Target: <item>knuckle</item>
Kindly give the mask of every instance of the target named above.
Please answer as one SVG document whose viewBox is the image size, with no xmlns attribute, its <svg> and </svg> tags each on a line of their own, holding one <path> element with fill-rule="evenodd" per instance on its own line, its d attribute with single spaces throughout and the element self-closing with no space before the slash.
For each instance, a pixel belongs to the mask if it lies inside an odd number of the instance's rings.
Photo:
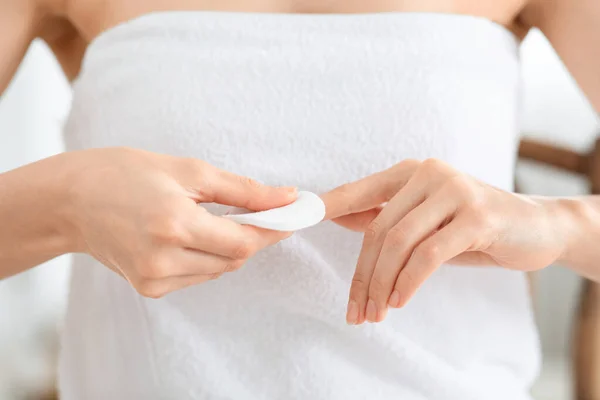
<svg viewBox="0 0 600 400">
<path fill-rule="evenodd" d="M 433 175 L 439 173 L 445 169 L 446 168 L 446 164 L 442 161 L 438 159 L 434 158 L 429 158 L 425 160 L 420 164 L 420 169 L 428 175 Z"/>
<path fill-rule="evenodd" d="M 356 192 L 355 187 L 350 183 L 345 183 L 335 189 L 335 192 L 337 197 L 337 201 L 342 204 L 341 209 L 343 215 L 352 214 L 356 212 L 357 208 L 356 204 L 357 200 L 355 195 L 352 194 Z"/>
<path fill-rule="evenodd" d="M 141 296 L 149 298 L 158 299 L 162 297 L 167 294 L 166 290 L 165 290 L 163 285 L 159 282 L 151 280 L 143 280 L 139 282 L 135 288 L 136 290 Z"/>
<path fill-rule="evenodd" d="M 221 273 L 219 274 L 233 272 L 239 270 L 244 264 L 244 260 L 233 260 L 231 261 L 226 263 Z"/>
<path fill-rule="evenodd" d="M 370 222 L 365 231 L 365 239 L 369 241 L 376 241 L 383 237 L 384 231 L 383 225 L 377 218 Z"/>
<path fill-rule="evenodd" d="M 369 292 L 371 296 L 372 294 L 374 298 L 379 299 L 380 295 L 381 295 L 388 289 L 388 285 L 383 281 L 381 276 L 377 274 L 374 274 L 370 282 L 369 287 Z"/>
<path fill-rule="evenodd" d="M 185 168 L 189 170 L 196 176 L 200 176 L 204 175 L 205 172 L 207 167 L 207 163 L 205 161 L 198 159 L 193 158 L 189 157 L 191 158 L 183 158 L 183 164 Z"/>
<path fill-rule="evenodd" d="M 256 190 L 256 189 L 260 189 L 264 186 L 261 183 L 254 179 L 246 176 L 240 176 L 239 178 L 242 185 L 250 188 Z"/>
<path fill-rule="evenodd" d="M 390 168 L 389 170 L 395 173 L 402 173 L 406 174 L 408 172 L 413 174 L 420 169 L 423 163 L 421 161 L 414 159 L 404 159 Z"/>
<path fill-rule="evenodd" d="M 471 186 L 467 186 L 463 192 L 463 201 L 467 207 L 474 210 L 483 208 L 484 204 L 483 203 L 483 198 L 477 189 Z"/>
<path fill-rule="evenodd" d="M 176 213 L 170 209 L 161 213 L 161 215 L 150 218 L 147 224 L 146 229 L 153 241 L 163 244 L 180 244 L 184 240 L 185 234 L 182 222 L 176 215 Z"/>
<path fill-rule="evenodd" d="M 194 180 L 199 183 L 202 188 L 208 183 L 209 174 L 208 173 L 209 164 L 202 160 L 197 159 L 193 158 L 183 158 L 182 168 L 185 172 L 186 176 L 189 175 L 193 176 Z"/>
<path fill-rule="evenodd" d="M 239 260 L 245 260 L 251 257 L 254 253 L 256 249 L 254 244 L 247 240 L 243 240 L 238 243 L 236 243 L 233 249 L 232 255 L 234 259 Z"/>
<path fill-rule="evenodd" d="M 360 291 L 365 290 L 368 288 L 369 281 L 366 276 L 362 272 L 356 271 L 353 277 L 352 282 L 352 289 Z"/>
<path fill-rule="evenodd" d="M 391 249 L 399 249 L 405 247 L 409 241 L 409 237 L 408 233 L 410 230 L 404 227 L 396 226 L 389 231 L 385 241 L 385 245 Z"/>
<path fill-rule="evenodd" d="M 416 251 L 415 251 L 419 259 L 423 262 L 427 264 L 431 264 L 436 263 L 439 259 L 440 250 L 438 244 L 432 241 L 429 241 L 424 243 L 417 247 Z"/>
<path fill-rule="evenodd" d="M 479 225 L 486 225 L 491 222 L 491 216 L 487 206 L 483 195 L 479 193 L 478 189 L 472 189 L 470 193 L 465 194 L 464 203 L 464 210 L 473 222 Z"/>
<path fill-rule="evenodd" d="M 216 272 L 218 273 L 213 273 L 208 276 L 208 280 L 215 280 L 220 278 L 223 274 L 223 272 Z"/>
<path fill-rule="evenodd" d="M 352 187 L 350 183 L 344 183 L 336 188 L 335 190 L 339 196 L 340 195 L 342 197 L 347 197 L 351 192 L 351 187 Z"/>
<path fill-rule="evenodd" d="M 162 230 L 159 235 L 158 238 L 160 241 L 166 244 L 177 244 L 182 242 L 183 236 L 183 231 L 180 223 L 174 218 L 170 218 L 164 221 Z"/>
<path fill-rule="evenodd" d="M 451 191 L 459 195 L 463 202 L 467 205 L 474 205 L 480 200 L 479 191 L 475 184 L 468 178 L 462 175 L 456 175 L 458 176 L 451 177 L 448 182 Z"/>
<path fill-rule="evenodd" d="M 557 200 L 560 205 L 565 209 L 573 211 L 574 215 L 580 215 L 589 220 L 593 220 L 597 212 L 594 206 L 589 204 L 591 203 L 574 200 L 571 198 L 558 198 Z"/>
<path fill-rule="evenodd" d="M 402 287 L 397 287 L 398 291 L 401 295 L 401 299 L 407 301 L 409 296 L 406 296 L 407 292 L 407 288 L 413 288 L 417 283 L 417 281 L 413 271 L 410 269 L 403 269 L 400 276 L 402 281 Z"/>
<path fill-rule="evenodd" d="M 450 177 L 448 180 L 448 185 L 449 185 L 451 189 L 456 190 L 462 192 L 466 190 L 470 190 L 470 188 L 466 179 L 461 175 L 455 175 L 457 176 Z"/>
<path fill-rule="evenodd" d="M 419 167 L 421 164 L 421 162 L 415 159 L 405 159 L 398 163 L 398 168 L 403 169 L 413 169 Z"/>
</svg>

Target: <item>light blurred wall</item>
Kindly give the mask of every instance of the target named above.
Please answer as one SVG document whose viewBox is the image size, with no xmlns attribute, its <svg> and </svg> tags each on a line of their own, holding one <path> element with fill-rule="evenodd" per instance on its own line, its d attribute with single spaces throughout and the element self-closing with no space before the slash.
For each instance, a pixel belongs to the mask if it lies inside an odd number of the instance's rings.
<svg viewBox="0 0 600 400">
<path fill-rule="evenodd" d="M 48 364 L 54 361 L 45 357 L 52 343 L 52 335 L 64 312 L 67 287 L 68 267 L 68 257 L 62 257 L 28 272 L 0 282 L 0 400 L 17 398 L 15 392 L 25 393 L 31 386 L 42 386 L 52 378 Z M 14 80 L 0 100 L 0 172 L 15 168 L 21 165 L 62 151 L 61 126 L 70 104 L 70 90 L 58 66 L 43 43 L 36 42 L 32 46 Z"/>
<path fill-rule="evenodd" d="M 580 151 L 589 150 L 600 131 L 597 114 L 587 101 L 547 41 L 539 31 L 533 31 L 526 39 L 521 48 L 523 78 L 524 82 L 523 111 L 523 131 L 526 136 L 548 141 Z M 552 267 L 543 271 L 537 276 L 534 302 L 546 357 L 568 358 L 571 323 L 578 293 L 580 280 L 574 273 L 559 267 Z M 572 195 L 587 194 L 586 182 L 581 178 L 549 168 L 545 168 L 527 163 L 519 163 L 517 176 L 518 182 L 525 192 L 547 195 Z"/>
</svg>

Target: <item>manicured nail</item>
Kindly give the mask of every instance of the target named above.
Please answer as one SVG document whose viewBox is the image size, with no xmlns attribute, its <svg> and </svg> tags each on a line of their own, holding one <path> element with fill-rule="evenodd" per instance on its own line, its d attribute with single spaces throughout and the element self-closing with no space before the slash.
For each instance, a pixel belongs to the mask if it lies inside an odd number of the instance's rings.
<svg viewBox="0 0 600 400">
<path fill-rule="evenodd" d="M 401 299 L 400 293 L 396 290 L 394 290 L 390 297 L 389 301 L 389 305 L 392 307 L 396 308 L 400 307 L 400 303 Z"/>
<path fill-rule="evenodd" d="M 358 321 L 358 316 L 359 312 L 358 305 L 355 300 L 350 300 L 348 304 L 346 320 L 349 325 L 356 325 Z"/>
<path fill-rule="evenodd" d="M 367 304 L 366 313 L 366 319 L 370 322 L 377 322 L 377 308 L 374 301 L 371 299 L 369 299 Z"/>
</svg>

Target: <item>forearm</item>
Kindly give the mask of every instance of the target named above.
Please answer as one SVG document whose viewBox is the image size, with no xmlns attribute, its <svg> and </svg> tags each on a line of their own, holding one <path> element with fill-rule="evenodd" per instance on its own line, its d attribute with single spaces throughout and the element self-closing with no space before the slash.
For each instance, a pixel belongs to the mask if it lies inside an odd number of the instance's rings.
<svg viewBox="0 0 600 400">
<path fill-rule="evenodd" d="M 4 173 L 0 175 L 0 279 L 13 275 L 28 269 L 72 250 L 72 229 L 69 222 L 68 182 L 68 154 L 53 157 Z"/>
<path fill-rule="evenodd" d="M 552 199 L 550 208 L 558 220 L 556 228 L 561 230 L 564 235 L 565 247 L 562 255 L 557 262 L 583 276 L 600 283 L 600 196 L 582 196 L 580 197 Z"/>
</svg>

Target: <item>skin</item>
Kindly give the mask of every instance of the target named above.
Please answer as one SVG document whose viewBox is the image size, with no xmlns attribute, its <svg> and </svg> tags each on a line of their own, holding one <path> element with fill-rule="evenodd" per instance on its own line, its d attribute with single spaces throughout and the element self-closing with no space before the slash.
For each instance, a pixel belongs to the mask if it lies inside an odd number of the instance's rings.
<svg viewBox="0 0 600 400">
<path fill-rule="evenodd" d="M 296 197 L 292 188 L 271 188 L 215 168 L 204 162 L 120 148 L 88 150 L 62 154 L 0 175 L 0 278 L 15 274 L 61 254 L 76 252 L 88 253 L 125 278 L 144 296 L 154 297 L 234 271 L 258 250 L 284 239 L 287 235 L 238 225 L 207 213 L 196 203 L 215 202 L 261 210 L 288 204 Z M 589 278 L 600 282 L 600 268 L 592 262 L 600 256 L 600 200 L 594 196 L 569 199 L 544 198 L 508 193 L 478 181 L 437 160 L 405 160 L 387 170 L 341 186 L 323 195 L 329 218 L 347 228 L 366 233 L 349 296 L 347 319 L 349 324 L 383 321 L 389 307 L 403 307 L 428 276 L 443 263 L 489 265 L 518 270 L 538 270 L 556 261 Z M 373 1 L 261 0 L 0 0 L 0 92 L 6 87 L 31 41 L 38 36 L 48 43 L 70 80 L 77 76 L 85 46 L 100 33 L 120 23 L 152 11 L 177 10 L 211 10 L 289 13 L 356 13 L 394 11 L 420 11 L 476 15 L 495 21 L 523 38 L 531 27 L 539 27 L 547 36 L 595 108 L 600 108 L 600 4 L 595 0 L 377 0 Z"/>
<path fill-rule="evenodd" d="M 59 255 L 69 253 L 87 253 L 129 281 L 138 292 L 147 297 L 158 298 L 172 291 L 220 277 L 224 273 L 236 271 L 256 252 L 289 236 L 289 234 L 240 225 L 209 213 L 196 203 L 218 203 L 255 210 L 263 210 L 288 204 L 296 198 L 296 188 L 272 188 L 252 180 L 223 171 L 199 160 L 181 158 L 124 148 L 106 148 L 67 153 L 16 169 L 0 177 L 0 186 L 13 189 L 0 192 L 0 218 L 5 228 L 0 229 L 0 264 L 4 277 L 17 273 Z M 44 196 L 36 196 L 38 189 Z"/>
<path fill-rule="evenodd" d="M 324 195 L 327 204 L 333 204 L 328 210 L 328 217 L 351 229 L 366 232 L 351 287 L 347 315 L 347 323 L 379 322 L 385 319 L 389 307 L 398 308 L 404 306 L 427 278 L 443 264 L 489 266 L 525 271 L 535 271 L 554 263 L 560 263 L 595 281 L 600 281 L 600 269 L 595 262 L 598 256 L 597 243 L 600 233 L 600 199 L 594 196 L 574 199 L 558 199 L 521 195 L 503 191 L 479 181 L 438 160 L 432 159 L 424 161 L 406 160 L 389 169 L 352 183 L 341 186 Z"/>
</svg>

